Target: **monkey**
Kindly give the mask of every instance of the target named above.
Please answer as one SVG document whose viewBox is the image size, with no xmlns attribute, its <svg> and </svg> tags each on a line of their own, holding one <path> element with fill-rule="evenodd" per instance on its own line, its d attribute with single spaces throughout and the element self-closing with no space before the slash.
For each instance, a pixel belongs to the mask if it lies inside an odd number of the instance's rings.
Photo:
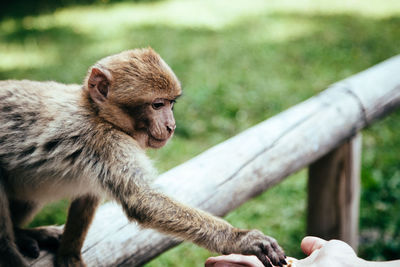
<svg viewBox="0 0 400 267">
<path fill-rule="evenodd" d="M 157 149 L 163 147 L 173 135 L 176 127 L 173 109 L 175 102 L 183 94 L 180 82 L 169 66 L 151 47 L 124 51 L 101 59 L 89 68 L 82 85 L 68 85 L 51 81 L 41 82 L 25 80 L 8 80 L 0 82 L 0 266 L 29 266 L 25 256 L 35 258 L 39 256 L 41 246 L 56 250 L 55 265 L 60 267 L 69 266 L 86 266 L 82 258 L 81 249 L 96 209 L 104 198 L 110 198 L 119 203 L 130 221 L 194 243 L 211 251 L 224 254 L 237 253 L 257 256 L 265 266 L 281 266 L 286 263 L 284 252 L 274 238 L 265 235 L 260 231 L 235 228 L 227 222 L 206 212 L 179 203 L 151 186 L 157 172 L 145 152 L 149 149 Z M 53 226 L 45 226 L 29 229 L 23 228 L 45 204 L 63 198 L 71 199 L 64 230 Z"/>
</svg>

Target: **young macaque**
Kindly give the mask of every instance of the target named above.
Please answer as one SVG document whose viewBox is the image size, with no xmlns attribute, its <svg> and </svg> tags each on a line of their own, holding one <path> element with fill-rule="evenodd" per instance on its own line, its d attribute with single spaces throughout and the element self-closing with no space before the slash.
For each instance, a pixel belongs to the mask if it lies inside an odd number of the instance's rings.
<svg viewBox="0 0 400 267">
<path fill-rule="evenodd" d="M 280 266 L 285 263 L 284 253 L 275 240 L 256 230 L 243 230 L 235 228 L 226 222 L 207 213 L 181 204 L 151 188 L 149 181 L 156 175 L 145 153 L 145 148 L 162 148 L 172 136 L 176 127 L 173 111 L 174 102 L 182 93 L 179 81 L 168 65 L 151 49 L 135 49 L 104 58 L 90 68 L 82 86 L 78 85 L 66 85 L 54 82 L 42 82 L 9 80 L 0 82 L 0 266 L 28 266 L 22 254 L 38 258 L 40 246 L 57 247 L 56 266 L 84 266 L 81 254 L 81 248 L 89 226 L 100 200 L 105 196 L 113 198 L 121 205 L 129 219 L 142 225 L 192 242 L 213 251 L 225 254 L 236 253 L 256 255 L 266 266 L 270 265 L 269 258 L 272 263 Z M 67 197 L 72 200 L 66 224 L 62 233 L 57 227 L 23 228 L 45 203 Z"/>
</svg>

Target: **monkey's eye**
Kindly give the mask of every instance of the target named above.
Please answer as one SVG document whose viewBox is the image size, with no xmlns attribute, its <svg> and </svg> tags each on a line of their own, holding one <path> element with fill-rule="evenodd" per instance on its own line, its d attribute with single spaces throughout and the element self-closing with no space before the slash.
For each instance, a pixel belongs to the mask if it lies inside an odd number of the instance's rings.
<svg viewBox="0 0 400 267">
<path fill-rule="evenodd" d="M 176 100 L 172 100 L 170 101 L 171 105 L 171 110 L 174 110 L 174 105 L 176 102 Z"/>
<path fill-rule="evenodd" d="M 156 110 L 157 110 L 163 107 L 164 105 L 164 103 L 162 102 L 154 102 L 156 103 L 152 103 L 152 108 Z"/>
</svg>

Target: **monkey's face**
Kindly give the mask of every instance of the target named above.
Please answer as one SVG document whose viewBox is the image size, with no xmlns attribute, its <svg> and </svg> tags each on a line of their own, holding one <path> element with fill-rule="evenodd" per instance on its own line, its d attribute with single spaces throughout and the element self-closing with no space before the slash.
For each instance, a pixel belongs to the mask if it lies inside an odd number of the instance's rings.
<svg viewBox="0 0 400 267">
<path fill-rule="evenodd" d="M 159 148 L 165 145 L 172 136 L 176 127 L 175 120 L 173 114 L 173 107 L 176 99 L 165 99 L 157 98 L 153 102 L 144 104 L 130 109 L 130 116 L 133 120 L 134 129 L 131 134 L 134 139 L 139 143 L 142 148 Z"/>
<path fill-rule="evenodd" d="M 102 59 L 90 70 L 85 82 L 90 96 L 97 107 L 99 116 L 117 127 L 134 138 L 142 148 L 159 148 L 165 145 L 172 136 L 175 129 L 175 120 L 173 114 L 173 108 L 176 98 L 180 96 L 182 92 L 180 84 L 177 78 L 168 65 L 151 49 L 141 49 L 123 52 L 119 54 Z"/>
<path fill-rule="evenodd" d="M 153 148 L 159 148 L 165 145 L 167 141 L 171 138 L 175 130 L 176 125 L 173 113 L 173 108 L 175 101 L 174 99 L 157 99 L 148 107 L 149 111 L 148 113 L 150 116 L 149 120 L 148 133 L 148 141 L 147 146 Z"/>
</svg>

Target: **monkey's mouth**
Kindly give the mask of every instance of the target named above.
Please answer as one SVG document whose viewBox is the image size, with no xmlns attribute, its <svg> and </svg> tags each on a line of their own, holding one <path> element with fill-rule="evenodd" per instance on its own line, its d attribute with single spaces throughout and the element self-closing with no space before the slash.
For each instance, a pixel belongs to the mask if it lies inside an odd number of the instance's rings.
<svg viewBox="0 0 400 267">
<path fill-rule="evenodd" d="M 155 149 L 163 147 L 168 141 L 170 138 L 163 139 L 159 139 L 154 137 L 151 135 L 149 135 L 148 142 L 148 146 L 152 148 L 157 148 Z"/>
</svg>

